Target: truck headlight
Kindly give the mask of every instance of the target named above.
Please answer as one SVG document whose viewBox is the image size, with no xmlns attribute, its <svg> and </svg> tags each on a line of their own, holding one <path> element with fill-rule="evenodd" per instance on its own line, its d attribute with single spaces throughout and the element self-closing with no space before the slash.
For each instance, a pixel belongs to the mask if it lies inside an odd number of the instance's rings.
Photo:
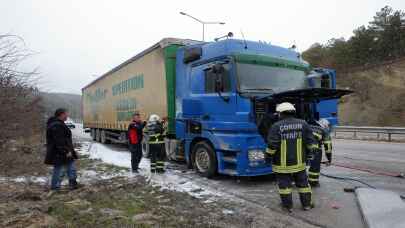
<svg viewBox="0 0 405 228">
<path fill-rule="evenodd" d="M 257 149 L 251 149 L 253 150 L 248 150 L 248 158 L 250 162 L 263 161 L 265 159 L 265 155 L 263 150 Z"/>
</svg>

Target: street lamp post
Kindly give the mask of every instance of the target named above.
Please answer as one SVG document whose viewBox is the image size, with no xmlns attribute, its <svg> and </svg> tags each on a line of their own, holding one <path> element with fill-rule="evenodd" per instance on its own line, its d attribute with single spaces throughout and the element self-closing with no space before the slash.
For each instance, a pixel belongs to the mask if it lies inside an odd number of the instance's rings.
<svg viewBox="0 0 405 228">
<path fill-rule="evenodd" d="M 205 41 L 205 25 L 212 24 L 218 24 L 223 25 L 226 23 L 224 22 L 215 21 L 213 22 L 209 22 L 203 21 L 184 12 L 180 12 L 181 15 L 187 16 L 202 24 L 202 40 Z"/>
</svg>

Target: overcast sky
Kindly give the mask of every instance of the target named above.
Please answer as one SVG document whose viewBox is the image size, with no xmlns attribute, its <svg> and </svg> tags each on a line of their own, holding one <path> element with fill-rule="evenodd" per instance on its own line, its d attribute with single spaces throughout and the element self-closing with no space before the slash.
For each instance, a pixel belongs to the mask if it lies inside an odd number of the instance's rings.
<svg viewBox="0 0 405 228">
<path fill-rule="evenodd" d="M 315 42 L 325 43 L 329 38 L 350 37 L 356 27 L 367 24 L 379 9 L 386 5 L 390 5 L 395 9 L 405 9 L 405 0 L 320 0 L 244 1 L 202 1 L 106 0 L 0 0 L 0 34 L 9 33 L 18 35 L 24 38 L 28 48 L 38 53 L 29 60 L 25 66 L 38 66 L 42 77 L 41 88 L 46 91 L 57 92 L 81 93 L 81 88 L 105 72 L 165 37 L 201 39 L 202 33 L 201 25 L 191 19 L 179 14 L 180 10 L 206 21 L 225 21 L 226 25 L 209 25 L 206 30 L 206 40 L 211 40 L 230 31 L 234 32 L 236 38 L 241 38 L 240 29 L 248 40 L 260 40 L 287 47 L 294 43 L 298 46 L 298 51 L 303 51 Z"/>
</svg>

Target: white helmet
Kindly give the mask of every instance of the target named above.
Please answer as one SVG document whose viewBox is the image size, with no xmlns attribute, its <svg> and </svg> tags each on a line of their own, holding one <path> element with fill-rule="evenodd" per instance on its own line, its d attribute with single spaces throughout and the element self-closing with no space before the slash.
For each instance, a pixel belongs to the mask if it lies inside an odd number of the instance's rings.
<svg viewBox="0 0 405 228">
<path fill-rule="evenodd" d="M 293 112 L 291 111 L 295 112 L 296 110 L 293 104 L 292 104 L 288 102 L 284 102 L 282 103 L 277 105 L 276 110 L 276 111 L 281 113 L 284 112 Z"/>
<path fill-rule="evenodd" d="M 149 118 L 149 122 L 155 122 L 160 121 L 160 117 L 159 116 L 155 114 L 151 114 Z"/>
<path fill-rule="evenodd" d="M 317 122 L 321 127 L 325 129 L 329 129 L 330 123 L 327 119 L 323 118 L 318 121 Z"/>
</svg>

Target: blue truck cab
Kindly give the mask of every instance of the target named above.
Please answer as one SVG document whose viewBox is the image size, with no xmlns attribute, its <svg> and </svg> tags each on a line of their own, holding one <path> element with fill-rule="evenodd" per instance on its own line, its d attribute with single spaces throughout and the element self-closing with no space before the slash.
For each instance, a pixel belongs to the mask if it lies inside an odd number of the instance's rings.
<svg viewBox="0 0 405 228">
<path fill-rule="evenodd" d="M 308 79 L 310 67 L 296 51 L 264 43 L 231 39 L 216 42 L 196 44 L 182 47 L 177 50 L 176 59 L 175 137 L 181 144 L 179 152 L 190 167 L 194 167 L 203 176 L 211 177 L 218 173 L 223 174 L 241 176 L 250 176 L 263 175 L 273 173 L 270 161 L 265 158 L 266 141 L 268 129 L 277 119 L 275 109 L 277 104 L 286 101 L 292 102 L 296 107 L 298 115 L 303 119 L 313 118 L 312 104 L 316 101 L 340 97 L 345 93 L 329 89 L 311 88 Z"/>
</svg>

